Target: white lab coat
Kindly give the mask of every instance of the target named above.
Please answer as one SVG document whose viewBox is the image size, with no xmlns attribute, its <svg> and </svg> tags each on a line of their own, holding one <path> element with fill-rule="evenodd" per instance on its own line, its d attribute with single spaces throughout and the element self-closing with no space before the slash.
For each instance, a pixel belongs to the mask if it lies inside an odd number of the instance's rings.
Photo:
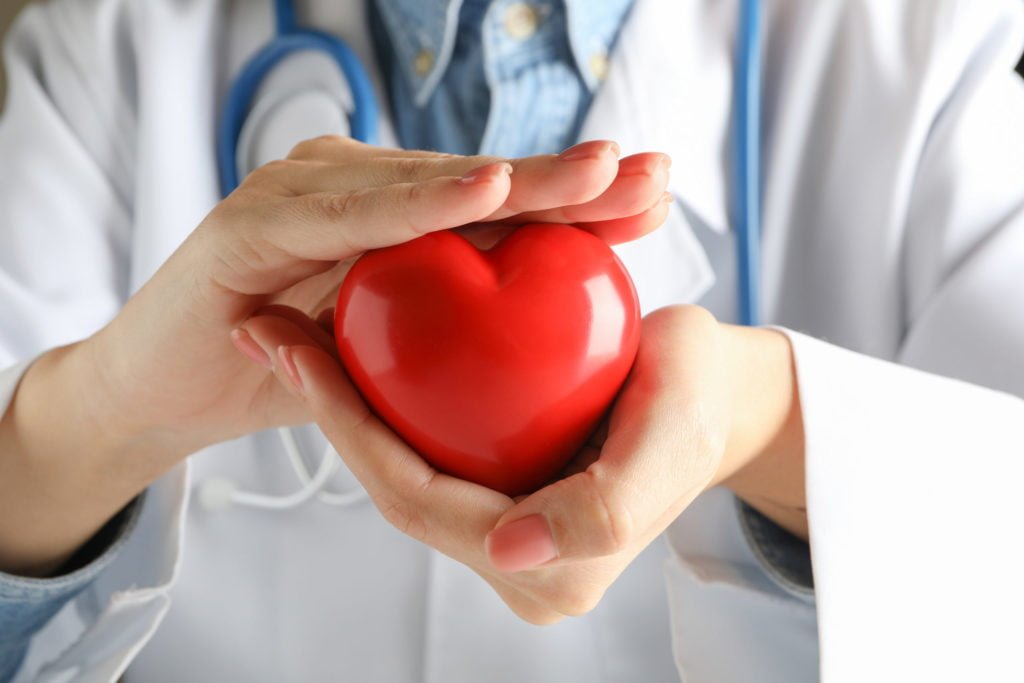
<svg viewBox="0 0 1024 683">
<path fill-rule="evenodd" d="M 342 511 L 316 503 L 285 513 L 237 509 L 210 512 L 188 502 L 195 483 L 225 474 L 252 491 L 286 493 L 295 487 L 275 436 L 257 435 L 208 449 L 152 486 L 135 536 L 109 571 L 37 636 L 18 680 L 135 681 L 664 681 L 681 675 L 690 683 L 812 681 L 827 681 L 1020 681 L 1024 598 L 1019 487 L 1024 473 L 1024 323 L 1024 90 L 1011 73 L 1024 28 L 1019 1 L 774 0 L 765 4 L 765 154 L 764 297 L 767 320 L 792 331 L 807 438 L 808 501 L 816 590 L 812 596 L 777 581 L 745 540 L 730 495 L 716 490 L 700 498 L 627 572 L 593 614 L 542 630 L 518 622 L 474 574 L 390 529 L 368 503 Z M 243 60 L 271 34 L 270 3 L 262 0 L 59 0 L 25 15 L 6 47 L 12 92 L 0 134 L 0 368 L 0 409 L 30 358 L 53 346 L 84 337 L 107 322 L 216 203 L 213 124 L 226 87 Z M 660 232 L 620 249 L 647 311 L 670 303 L 701 300 L 728 320 L 735 276 L 728 231 L 730 98 L 736 3 L 731 0 L 636 0 L 581 136 L 616 138 L 626 152 L 663 149 L 675 158 L 671 185 L 678 207 Z M 261 96 L 261 114 L 246 133 L 251 163 L 270 158 L 330 123 L 308 93 L 334 78 L 310 59 L 284 68 Z M 310 21 L 347 39 L 380 82 L 359 3 L 317 3 L 304 11 Z"/>
</svg>

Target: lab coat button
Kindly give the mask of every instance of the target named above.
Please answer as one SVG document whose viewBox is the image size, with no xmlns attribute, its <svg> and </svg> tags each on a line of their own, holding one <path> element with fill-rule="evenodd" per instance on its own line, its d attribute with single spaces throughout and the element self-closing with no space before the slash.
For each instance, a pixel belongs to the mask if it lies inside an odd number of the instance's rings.
<svg viewBox="0 0 1024 683">
<path fill-rule="evenodd" d="M 537 30 L 540 18 L 536 9 L 530 5 L 520 1 L 509 6 L 504 15 L 504 28 L 509 37 L 519 40 L 524 40 L 532 36 Z"/>
</svg>

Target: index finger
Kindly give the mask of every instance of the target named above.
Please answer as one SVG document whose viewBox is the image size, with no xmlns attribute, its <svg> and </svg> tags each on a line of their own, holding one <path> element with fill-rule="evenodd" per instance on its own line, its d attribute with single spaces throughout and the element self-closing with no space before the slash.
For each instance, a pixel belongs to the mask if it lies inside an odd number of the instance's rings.
<svg viewBox="0 0 1024 683">
<path fill-rule="evenodd" d="M 329 144 L 313 141 L 312 147 L 326 147 L 328 163 L 277 166 L 280 172 L 273 176 L 275 182 L 297 196 L 346 189 L 380 187 L 402 183 L 424 182 L 439 177 L 456 177 L 489 164 L 508 163 L 514 169 L 510 190 L 504 203 L 484 219 L 495 221 L 525 213 L 534 217 L 526 222 L 543 222 L 545 216 L 555 222 L 589 222 L 637 214 L 648 207 L 662 190 L 645 188 L 641 174 L 644 158 L 618 161 L 619 147 L 612 141 L 595 140 L 581 143 L 558 155 L 548 154 L 512 159 L 484 156 L 459 156 L 377 149 L 357 143 Z M 625 188 L 612 193 L 611 201 L 601 199 L 615 180 Z M 324 161 L 325 152 L 309 151 L 308 158 Z M 578 207 L 566 212 L 560 210 L 565 206 Z M 302 161 L 306 155 L 292 158 Z"/>
<path fill-rule="evenodd" d="M 245 197 L 226 200 L 216 209 L 218 220 L 204 224 L 206 237 L 213 240 L 213 280 L 226 289 L 248 295 L 267 294 L 281 291 L 325 268 L 321 264 L 345 260 L 369 250 L 403 243 L 429 233 L 481 220 L 502 204 L 509 192 L 511 167 L 503 162 L 482 167 L 461 178 L 443 177 L 419 183 L 400 184 L 339 193 L 323 193 L 259 202 L 247 203 Z"/>
</svg>

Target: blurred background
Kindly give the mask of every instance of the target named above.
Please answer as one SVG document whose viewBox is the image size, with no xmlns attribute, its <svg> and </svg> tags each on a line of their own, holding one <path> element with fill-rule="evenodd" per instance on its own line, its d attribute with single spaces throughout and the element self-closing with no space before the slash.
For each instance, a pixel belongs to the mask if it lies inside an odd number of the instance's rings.
<svg viewBox="0 0 1024 683">
<path fill-rule="evenodd" d="M 0 37 L 5 36 L 8 28 L 15 15 L 27 2 L 27 0 L 0 0 Z M 2 110 L 6 89 L 6 76 L 0 68 L 0 110 Z"/>
<path fill-rule="evenodd" d="M 27 2 L 27 0 L 0 0 L 0 38 L 6 35 L 7 30 L 11 22 L 18 12 Z M 0 69 L 0 110 L 2 110 L 6 89 L 6 76 L 3 69 Z"/>
<path fill-rule="evenodd" d="M 0 0 L 0 38 L 5 35 L 8 27 L 15 16 L 30 0 Z M 1 112 L 5 98 L 6 86 L 6 78 L 2 68 L 0 70 L 0 110 Z M 1018 73 L 1024 74 L 1024 57 L 1023 57 L 1017 68 Z"/>
</svg>

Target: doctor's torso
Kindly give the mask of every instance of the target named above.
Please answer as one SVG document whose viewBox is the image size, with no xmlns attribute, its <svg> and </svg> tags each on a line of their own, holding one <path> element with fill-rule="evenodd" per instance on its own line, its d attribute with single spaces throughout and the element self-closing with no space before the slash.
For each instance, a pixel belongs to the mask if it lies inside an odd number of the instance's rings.
<svg viewBox="0 0 1024 683">
<path fill-rule="evenodd" d="M 519 622 L 476 574 L 394 531 L 368 502 L 341 509 L 314 502 L 288 512 L 233 508 L 209 510 L 180 498 L 214 476 L 227 476 L 247 491 L 286 494 L 297 486 L 275 433 L 262 433 L 206 449 L 152 488 L 140 523 L 149 534 L 132 539 L 117 570 L 130 577 L 138 562 L 167 579 L 170 602 L 155 607 L 155 632 L 127 671 L 126 681 L 342 680 L 365 681 L 675 681 L 666 574 L 692 610 L 671 616 L 676 642 L 700 642 L 702 622 L 730 634 L 688 654 L 691 672 L 706 670 L 702 662 L 734 658 L 770 630 L 796 634 L 803 655 L 779 681 L 814 678 L 814 605 L 777 612 L 774 591 L 743 539 L 730 497 L 717 490 L 699 500 L 671 529 L 672 549 L 660 538 L 630 567 L 592 614 L 543 629 Z M 904 153 L 919 126 L 911 95 L 880 100 L 869 80 L 835 70 L 833 35 L 844 25 L 844 3 L 780 3 L 766 17 L 765 99 L 766 155 L 763 295 L 766 321 L 800 329 L 860 351 L 892 358 L 902 333 L 902 265 L 891 247 L 910 182 Z M 101 63 L 85 97 L 99 101 L 112 149 L 97 152 L 111 170 L 109 180 L 130 211 L 130 234 L 124 239 L 125 292 L 139 288 L 219 200 L 214 134 L 225 92 L 245 61 L 273 32 L 271 3 L 255 0 L 228 2 L 95 0 L 67 10 L 85 24 L 66 27 L 68 40 L 108 40 L 114 47 L 103 54 L 130 56 L 131 69 Z M 616 139 L 625 153 L 660 150 L 674 157 L 670 188 L 677 201 L 664 228 L 638 242 L 616 248 L 636 283 L 644 313 L 671 303 L 703 301 L 725 320 L 733 318 L 729 168 L 732 56 L 736 3 L 636 0 L 579 136 Z M 308 93 L 337 87 L 337 72 L 322 60 L 303 58 L 276 70 L 256 99 L 261 113 L 244 133 L 243 156 L 253 165 L 282 154 L 296 141 L 326 132 L 327 117 Z M 371 72 L 379 96 L 384 92 L 362 3 L 301 2 L 303 21 L 345 38 Z M 691 567 L 748 566 L 728 581 L 682 567 L 675 555 L 686 557 Z M 319 454 L 323 441 L 313 429 L 299 433 L 306 453 Z M 822 117 L 820 109 L 834 105 L 837 83 L 846 95 L 841 113 Z M 358 485 L 344 471 L 331 484 L 336 491 Z M 382 144 L 396 144 L 392 124 L 381 120 Z M 873 52 L 865 46 L 863 72 L 873 74 Z"/>
<path fill-rule="evenodd" d="M 275 433 L 265 432 L 210 448 L 192 458 L 189 487 L 194 496 L 185 514 L 184 548 L 168 614 L 126 674 L 126 681 L 179 681 L 187 668 L 189 680 L 516 681 L 675 680 L 663 571 L 666 549 L 662 542 L 655 543 L 611 590 L 605 602 L 591 615 L 542 629 L 520 621 L 475 573 L 401 534 L 386 523 L 368 500 L 343 509 L 314 502 L 293 510 L 205 509 L 194 494 L 209 478 L 228 477 L 246 491 L 285 495 L 298 485 Z M 140 284 L 217 200 L 211 132 L 217 103 L 248 54 L 266 42 L 272 33 L 270 2 L 238 2 L 218 11 L 210 6 L 190 5 L 185 16 L 166 3 L 147 11 L 163 30 L 142 41 L 145 64 L 162 72 L 164 86 L 140 93 L 138 129 L 153 131 L 137 152 L 138 176 L 145 179 L 135 193 L 135 285 Z M 277 68 L 257 97 L 239 154 L 252 166 L 287 153 L 289 146 L 308 137 L 333 132 L 311 92 L 333 95 L 342 90 L 336 68 L 326 60 L 305 56 Z M 379 94 L 384 91 L 361 3 L 303 3 L 304 21 L 345 38 L 370 71 Z M 317 458 L 325 442 L 313 427 L 298 433 L 303 452 Z M 335 476 L 331 489 L 343 491 L 358 485 L 347 471 Z M 396 145 L 391 123 L 381 120 L 382 144 Z M 662 277 L 671 276 L 676 263 L 666 258 Z"/>
</svg>

